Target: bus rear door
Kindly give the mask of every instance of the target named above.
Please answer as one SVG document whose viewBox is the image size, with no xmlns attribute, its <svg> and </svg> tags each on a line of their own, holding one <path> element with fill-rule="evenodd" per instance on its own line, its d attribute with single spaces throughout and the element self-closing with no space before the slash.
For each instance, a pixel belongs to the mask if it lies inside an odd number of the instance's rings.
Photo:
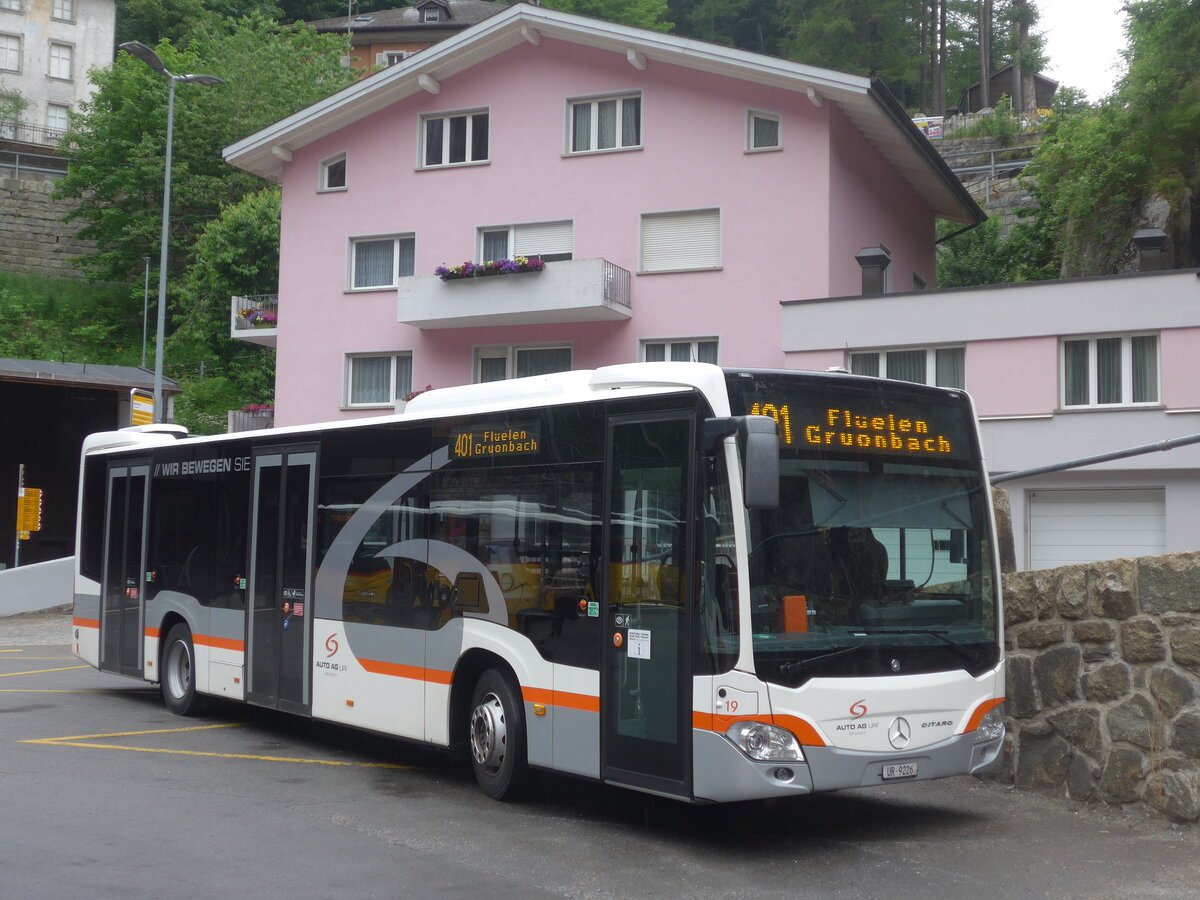
<svg viewBox="0 0 1200 900">
<path fill-rule="evenodd" d="M 310 709 L 311 579 L 312 566 L 313 502 L 317 455 L 314 445 L 292 447 L 261 448 L 255 451 L 253 466 L 253 496 L 247 614 L 247 669 L 248 673 L 247 700 L 254 704 L 305 714 Z"/>
<path fill-rule="evenodd" d="M 146 546 L 150 465 L 148 461 L 110 463 L 107 482 L 105 543 L 102 581 L 100 669 L 135 676 L 142 676 L 143 593 L 146 585 Z"/>
</svg>

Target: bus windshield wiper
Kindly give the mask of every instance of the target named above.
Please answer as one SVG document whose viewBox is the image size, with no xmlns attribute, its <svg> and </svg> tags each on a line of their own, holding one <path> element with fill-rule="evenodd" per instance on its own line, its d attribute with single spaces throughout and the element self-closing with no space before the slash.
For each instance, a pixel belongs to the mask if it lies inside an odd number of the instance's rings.
<svg viewBox="0 0 1200 900">
<path fill-rule="evenodd" d="M 867 644 L 860 644 L 800 660 L 784 663 L 779 666 L 780 674 L 788 676 L 802 672 L 815 667 L 826 661 L 858 652 L 868 648 Z"/>
<path fill-rule="evenodd" d="M 925 629 L 884 629 L 864 628 L 856 629 L 856 633 L 875 635 L 881 634 L 904 635 L 917 635 L 932 636 L 952 649 L 958 656 L 974 666 L 978 666 L 982 662 L 979 654 L 947 636 L 945 631 Z"/>
</svg>

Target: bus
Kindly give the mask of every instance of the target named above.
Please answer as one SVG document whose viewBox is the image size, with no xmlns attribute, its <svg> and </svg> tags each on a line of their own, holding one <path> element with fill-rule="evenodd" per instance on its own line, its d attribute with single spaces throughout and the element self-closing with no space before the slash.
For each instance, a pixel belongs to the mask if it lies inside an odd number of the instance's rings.
<svg viewBox="0 0 1200 900">
<path fill-rule="evenodd" d="M 542 769 L 696 803 L 751 800 L 983 772 L 999 766 L 1004 736 L 1002 614 L 990 495 L 971 399 L 963 391 L 832 372 L 738 370 L 694 362 L 624 365 L 426 391 L 395 416 L 193 438 L 174 425 L 145 426 L 89 436 L 82 452 L 73 624 L 74 653 L 93 667 L 159 684 L 168 710 L 192 716 L 215 696 L 445 748 L 470 764 L 485 795 L 516 799 Z"/>
</svg>

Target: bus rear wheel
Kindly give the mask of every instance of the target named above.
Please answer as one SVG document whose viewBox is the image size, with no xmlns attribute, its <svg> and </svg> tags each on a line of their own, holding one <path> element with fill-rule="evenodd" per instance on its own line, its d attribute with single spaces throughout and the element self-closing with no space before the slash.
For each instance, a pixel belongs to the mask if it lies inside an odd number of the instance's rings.
<svg viewBox="0 0 1200 900">
<path fill-rule="evenodd" d="M 496 669 L 489 669 L 481 675 L 473 693 L 468 731 L 473 768 L 480 789 L 491 798 L 503 801 L 518 799 L 528 791 L 532 781 L 532 774 L 527 762 L 524 713 L 518 692 L 511 679 Z"/>
<path fill-rule="evenodd" d="M 161 689 L 164 702 L 169 711 L 180 716 L 193 716 L 201 710 L 201 699 L 196 692 L 194 647 L 190 630 L 184 623 L 178 623 L 170 629 L 162 654 L 161 677 Z"/>
</svg>

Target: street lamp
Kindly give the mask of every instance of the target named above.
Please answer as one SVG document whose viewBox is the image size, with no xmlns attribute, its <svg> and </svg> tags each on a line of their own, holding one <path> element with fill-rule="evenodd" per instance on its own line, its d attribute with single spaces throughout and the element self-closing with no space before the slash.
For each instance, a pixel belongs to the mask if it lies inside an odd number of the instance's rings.
<svg viewBox="0 0 1200 900">
<path fill-rule="evenodd" d="M 133 41 L 120 44 L 118 48 L 140 59 L 155 71 L 167 77 L 169 84 L 164 184 L 160 254 L 154 383 L 155 421 L 162 423 L 165 419 L 165 406 L 163 402 L 163 382 L 168 246 L 171 185 L 173 131 L 173 113 L 176 82 L 195 83 L 206 85 L 224 84 L 224 80 L 212 75 L 198 74 L 175 75 L 170 73 L 154 51 L 140 42 Z"/>
</svg>

